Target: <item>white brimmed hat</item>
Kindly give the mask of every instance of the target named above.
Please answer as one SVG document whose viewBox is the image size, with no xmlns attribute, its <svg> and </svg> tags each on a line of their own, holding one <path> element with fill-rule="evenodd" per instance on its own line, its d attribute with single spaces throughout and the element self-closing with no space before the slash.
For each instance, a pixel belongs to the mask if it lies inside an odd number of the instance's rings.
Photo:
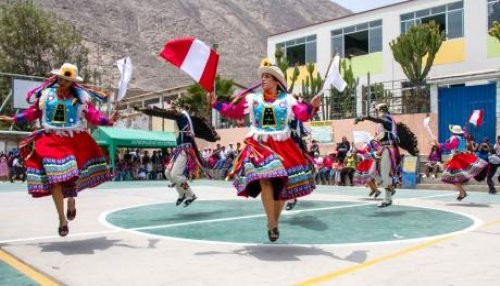
<svg viewBox="0 0 500 286">
<path fill-rule="evenodd" d="M 279 83 L 286 92 L 287 88 L 287 82 L 283 74 L 283 73 L 279 67 L 271 65 L 271 63 L 266 59 L 264 59 L 261 63 L 261 65 L 258 70 L 258 74 L 261 79 L 263 74 L 267 74 L 271 75 L 278 80 Z"/>
<path fill-rule="evenodd" d="M 377 109 L 375 110 L 384 110 L 382 109 L 388 110 L 388 107 L 386 103 L 381 103 L 377 104 L 375 108 Z"/>
<path fill-rule="evenodd" d="M 56 69 L 51 71 L 52 74 L 57 76 L 63 79 L 74 82 L 82 82 L 83 78 L 79 77 L 78 74 L 78 67 L 75 65 L 69 63 L 65 63 L 59 68 L 61 69 Z"/>
<path fill-rule="evenodd" d="M 455 134 L 463 134 L 464 132 L 461 127 L 462 126 L 456 125 L 449 125 L 449 128 L 450 132 L 454 133 Z"/>
</svg>

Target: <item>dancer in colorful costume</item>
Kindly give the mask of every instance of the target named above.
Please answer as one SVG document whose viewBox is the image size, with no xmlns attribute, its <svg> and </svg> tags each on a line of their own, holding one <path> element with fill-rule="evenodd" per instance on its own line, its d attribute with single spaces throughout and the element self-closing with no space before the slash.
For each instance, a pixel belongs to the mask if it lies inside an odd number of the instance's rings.
<svg viewBox="0 0 500 286">
<path fill-rule="evenodd" d="M 28 103 L 33 95 L 36 101 L 27 109 L 13 117 L 0 116 L 0 120 L 4 122 L 14 122 L 19 124 L 40 119 L 42 124 L 42 128 L 34 132 L 20 144 L 20 151 L 25 160 L 27 171 L 27 179 L 28 191 L 34 198 L 52 195 L 59 218 L 58 232 L 60 236 L 65 236 L 69 233 L 68 220 L 74 220 L 76 213 L 75 198 L 79 192 L 87 188 L 91 188 L 111 179 L 106 160 L 102 151 L 88 132 L 83 119 L 94 125 L 113 125 L 120 115 L 116 112 L 109 118 L 97 110 L 90 101 L 89 95 L 99 100 L 104 100 L 106 94 L 94 88 L 78 84 L 84 80 L 78 76 L 78 68 L 74 65 L 65 62 L 59 70 L 52 71 L 53 76 L 47 80 L 40 86 L 30 91 L 27 97 Z M 64 198 L 68 198 L 66 216 L 64 214 Z"/>
<path fill-rule="evenodd" d="M 466 140 L 464 137 L 464 132 L 459 125 L 450 125 L 449 128 L 452 136 L 444 143 L 439 143 L 439 149 L 451 151 L 448 161 L 443 164 L 444 169 L 440 180 L 446 183 L 453 184 L 459 193 L 457 200 L 460 201 L 467 197 L 467 194 L 463 187 L 463 183 L 467 182 L 470 179 L 481 173 L 484 168 L 488 166 L 487 162 L 479 158 L 471 152 L 466 151 Z"/>
<path fill-rule="evenodd" d="M 360 121 L 368 120 L 377 123 L 377 128 L 376 139 L 379 145 L 376 153 L 380 158 L 379 171 L 382 181 L 382 185 L 385 189 L 385 199 L 378 207 L 384 208 L 392 205 L 392 197 L 395 193 L 395 185 L 393 178 L 397 173 L 397 168 L 400 163 L 400 155 L 398 146 L 406 150 L 413 156 L 418 155 L 417 140 L 415 135 L 411 132 L 407 126 L 401 123 L 396 123 L 393 117 L 390 113 L 386 103 L 381 103 L 376 106 L 377 118 L 369 116 L 354 119 L 356 124 Z"/>
<path fill-rule="evenodd" d="M 195 141 L 195 136 L 199 137 L 211 142 L 215 142 L 220 138 L 215 131 L 201 118 L 189 113 L 190 106 L 186 105 L 182 108 L 178 108 L 176 102 L 172 101 L 170 109 L 161 109 L 156 107 L 140 109 L 144 114 L 175 120 L 177 127 L 178 134 L 177 139 L 177 145 L 173 152 L 171 161 L 165 170 L 165 174 L 167 178 L 171 183 L 170 187 L 175 187 L 178 194 L 178 198 L 176 202 L 176 207 L 183 203 L 185 208 L 193 203 L 197 198 L 188 183 L 188 179 L 192 179 L 198 176 L 203 169 L 202 158 Z"/>
<path fill-rule="evenodd" d="M 307 145 L 303 138 L 307 136 L 309 133 L 301 121 L 297 119 L 294 119 L 289 122 L 289 127 L 291 132 L 291 136 L 298 146 L 303 153 L 303 155 L 307 157 L 308 156 L 307 151 Z M 287 201 L 286 204 L 286 210 L 292 210 L 296 205 L 298 201 L 296 197 L 292 199 Z M 294 97 L 298 100 L 300 100 L 299 97 L 294 95 Z M 313 159 L 309 158 L 308 157 L 309 161 Z"/>
<path fill-rule="evenodd" d="M 370 188 L 369 197 L 374 196 L 375 200 L 381 193 L 377 187 L 376 178 L 378 174 L 377 162 L 375 161 L 379 159 L 377 156 L 376 152 L 378 148 L 378 144 L 375 140 L 371 140 L 368 142 L 363 144 L 361 148 L 356 148 L 356 154 L 361 160 L 356 166 L 356 168 L 353 179 L 355 184 L 364 185 Z"/>
<path fill-rule="evenodd" d="M 212 106 L 224 116 L 235 119 L 243 117 L 245 109 L 248 108 L 251 123 L 250 130 L 244 141 L 246 145 L 235 161 L 228 177 L 233 177 L 238 196 L 257 197 L 260 193 L 267 219 L 268 239 L 275 242 L 279 237 L 279 219 L 285 201 L 310 194 L 315 187 L 311 168 L 305 156 L 291 137 L 288 123 L 295 118 L 301 121 L 309 120 L 316 112 L 320 104 L 320 97 L 315 95 L 310 104 L 298 102 L 292 95 L 287 93 L 287 83 L 281 70 L 265 60 L 258 70 L 263 92 L 247 94 L 239 103 L 226 103 L 218 102 L 213 93 L 209 94 L 211 98 Z"/>
</svg>

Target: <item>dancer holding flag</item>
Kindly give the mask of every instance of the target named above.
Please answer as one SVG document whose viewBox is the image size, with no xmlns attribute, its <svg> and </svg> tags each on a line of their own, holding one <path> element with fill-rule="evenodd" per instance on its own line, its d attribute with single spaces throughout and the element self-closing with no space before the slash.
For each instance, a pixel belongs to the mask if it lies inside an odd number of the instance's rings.
<svg viewBox="0 0 500 286">
<path fill-rule="evenodd" d="M 170 187 L 175 187 L 178 194 L 178 198 L 176 202 L 176 207 L 183 203 L 185 207 L 191 205 L 197 198 L 188 183 L 188 179 L 196 177 L 203 168 L 202 161 L 199 151 L 196 144 L 195 137 L 202 138 L 210 142 L 214 142 L 220 139 L 214 129 L 206 123 L 203 119 L 190 113 L 190 105 L 185 105 L 181 107 L 177 106 L 176 102 L 172 101 L 169 109 L 164 109 L 155 107 L 151 108 L 143 108 L 138 110 L 148 115 L 175 120 L 177 127 L 178 134 L 177 139 L 177 145 L 173 152 L 173 157 L 170 164 L 166 167 L 165 174 L 171 183 Z M 204 43 L 196 39 L 190 38 L 182 38 L 168 41 L 160 54 L 160 56 L 189 75 L 208 91 L 213 91 L 215 76 L 218 60 L 218 55 Z"/>
<path fill-rule="evenodd" d="M 260 194 L 267 218 L 268 239 L 273 242 L 279 238 L 279 219 L 285 201 L 310 194 L 315 187 L 312 171 L 305 157 L 291 137 L 288 122 L 296 118 L 302 121 L 309 120 L 317 111 L 320 105 L 320 95 L 315 96 L 309 104 L 298 102 L 292 95 L 287 93 L 287 82 L 281 70 L 265 59 L 257 71 L 261 81 L 263 91 L 248 94 L 237 103 L 226 103 L 218 102 L 213 92 L 209 94 L 212 106 L 224 116 L 234 119 L 243 118 L 246 108 L 248 108 L 251 124 L 249 133 L 244 141 L 246 145 L 235 161 L 228 177 L 234 177 L 234 185 L 239 196 L 256 197 Z"/>
<path fill-rule="evenodd" d="M 452 134 L 450 138 L 445 143 L 439 143 L 439 149 L 451 151 L 451 154 L 448 160 L 443 166 L 444 170 L 441 179 L 445 183 L 453 184 L 459 193 L 457 200 L 460 201 L 467 197 L 467 194 L 463 187 L 463 184 L 480 173 L 489 164 L 486 162 L 478 158 L 472 153 L 466 151 L 466 140 L 464 137 L 464 132 L 459 125 L 450 125 L 449 129 Z"/>
<path fill-rule="evenodd" d="M 91 136 L 89 135 L 83 122 L 83 118 L 95 125 L 112 125 L 120 117 L 116 111 L 110 118 L 100 113 L 91 103 L 89 95 L 103 101 L 107 96 L 102 92 L 94 88 L 77 84 L 84 80 L 78 76 L 78 68 L 74 65 L 66 63 L 58 70 L 51 71 L 53 75 L 40 86 L 28 92 L 27 102 L 35 95 L 35 103 L 29 108 L 18 114 L 14 117 L 0 116 L 0 121 L 7 122 L 23 123 L 40 119 L 44 128 L 34 132 L 20 144 L 20 152 L 26 160 L 28 191 L 34 198 L 52 195 L 59 218 L 58 234 L 65 237 L 69 232 L 68 225 L 68 220 L 73 220 L 76 215 L 75 197 L 79 191 L 99 185 L 111 178 L 103 153 Z M 64 198 L 67 198 L 67 210 L 65 218 L 64 211 Z"/>
</svg>

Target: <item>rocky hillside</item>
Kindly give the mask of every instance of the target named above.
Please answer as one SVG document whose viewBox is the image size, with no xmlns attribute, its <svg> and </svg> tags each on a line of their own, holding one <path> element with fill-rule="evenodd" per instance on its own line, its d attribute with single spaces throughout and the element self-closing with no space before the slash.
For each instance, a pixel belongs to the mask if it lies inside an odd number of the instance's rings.
<svg viewBox="0 0 500 286">
<path fill-rule="evenodd" d="M 33 0 L 42 7 L 73 23 L 81 32 L 91 49 L 90 64 L 103 72 L 106 83 L 114 85 L 119 76 L 118 71 L 114 64 L 116 60 L 126 55 L 130 56 L 135 65 L 134 76 L 131 86 L 148 90 L 156 90 L 192 83 L 189 78 L 162 60 L 158 55 L 167 40 L 179 37 L 188 36 L 196 37 L 208 44 L 217 44 L 220 56 L 219 71 L 223 76 L 233 78 L 245 85 L 255 80 L 255 70 L 266 52 L 266 36 L 349 14 L 351 12 L 327 0 L 157 0 Z"/>
</svg>

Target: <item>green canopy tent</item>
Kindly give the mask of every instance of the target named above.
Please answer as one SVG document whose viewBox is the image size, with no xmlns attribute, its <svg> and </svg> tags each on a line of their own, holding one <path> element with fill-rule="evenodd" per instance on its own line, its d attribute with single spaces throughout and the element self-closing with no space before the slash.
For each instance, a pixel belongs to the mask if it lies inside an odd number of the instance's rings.
<svg viewBox="0 0 500 286">
<path fill-rule="evenodd" d="M 176 147 L 176 137 L 174 132 L 150 131 L 131 129 L 125 129 L 99 126 L 92 134 L 92 136 L 96 141 L 99 146 L 104 146 L 108 148 L 112 168 L 114 169 L 115 165 L 115 155 L 117 147 L 154 148 L 161 148 Z"/>
</svg>

